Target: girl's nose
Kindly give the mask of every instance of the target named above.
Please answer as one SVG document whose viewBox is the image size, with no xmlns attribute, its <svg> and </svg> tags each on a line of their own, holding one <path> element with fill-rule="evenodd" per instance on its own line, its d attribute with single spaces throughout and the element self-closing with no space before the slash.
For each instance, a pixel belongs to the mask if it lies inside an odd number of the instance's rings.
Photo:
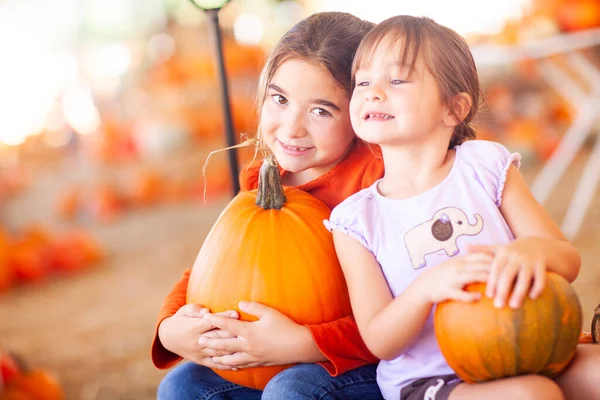
<svg viewBox="0 0 600 400">
<path fill-rule="evenodd" d="M 382 101 L 386 99 L 385 91 L 382 90 L 378 84 L 371 84 L 371 86 L 369 86 L 369 89 L 366 94 L 366 100 L 369 101 Z"/>
<path fill-rule="evenodd" d="M 282 125 L 284 135 L 289 138 L 298 138 L 306 136 L 306 130 L 303 122 L 303 118 L 295 113 L 290 113 L 286 117 Z"/>
</svg>

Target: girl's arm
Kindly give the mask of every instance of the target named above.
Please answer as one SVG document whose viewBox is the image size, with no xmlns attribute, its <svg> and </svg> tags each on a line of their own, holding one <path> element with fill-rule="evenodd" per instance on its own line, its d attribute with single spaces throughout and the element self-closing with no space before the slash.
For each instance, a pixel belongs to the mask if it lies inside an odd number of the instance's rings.
<svg viewBox="0 0 600 400">
<path fill-rule="evenodd" d="M 486 289 L 487 297 L 494 297 L 494 304 L 498 307 L 503 307 L 507 302 L 513 308 L 518 308 L 527 294 L 532 298 L 536 298 L 542 291 L 545 286 L 545 274 L 547 270 L 558 273 L 570 282 L 574 281 L 580 271 L 581 259 L 577 250 L 565 237 L 558 226 L 535 199 L 524 179 L 516 167 L 512 166 L 508 169 L 500 210 L 515 237 L 514 241 L 505 245 L 477 245 L 471 247 L 471 251 L 486 251 L 495 255 Z"/>
<path fill-rule="evenodd" d="M 580 270 L 581 259 L 577 250 L 566 238 L 558 226 L 534 197 L 519 170 L 512 165 L 508 172 L 500 210 L 517 240 L 534 239 L 544 246 L 544 253 L 546 257 L 546 266 L 548 270 L 558 273 L 571 282 L 575 280 Z"/>
<path fill-rule="evenodd" d="M 391 360 L 403 353 L 418 337 L 428 319 L 434 304 L 449 299 L 466 302 L 477 301 L 480 297 L 479 293 L 464 291 L 465 285 L 472 282 L 485 282 L 488 277 L 492 256 L 486 253 L 477 253 L 454 257 L 440 264 L 426 269 L 401 293 L 394 299 L 379 265 L 373 254 L 369 251 L 357 240 L 341 231 L 333 230 L 336 251 L 346 279 L 353 311 L 361 334 L 368 348 L 378 357 L 385 360 Z"/>
<path fill-rule="evenodd" d="M 339 231 L 333 231 L 336 251 L 346 279 L 353 311 L 359 330 L 367 346 L 372 353 L 381 359 L 388 360 L 397 357 L 419 334 L 426 322 L 433 305 L 419 289 L 419 284 L 412 284 L 400 295 L 394 300 L 376 258 L 355 239 Z"/>
<path fill-rule="evenodd" d="M 176 283 L 171 291 L 164 301 L 159 312 L 153 341 L 151 347 L 151 356 L 153 364 L 158 368 L 163 369 L 169 368 L 178 363 L 183 358 L 178 355 L 166 349 L 162 343 L 159 336 L 159 329 L 161 324 L 165 319 L 175 315 L 180 308 L 186 304 L 187 285 L 188 285 L 191 269 L 187 269 L 184 273 L 180 280 Z"/>
</svg>

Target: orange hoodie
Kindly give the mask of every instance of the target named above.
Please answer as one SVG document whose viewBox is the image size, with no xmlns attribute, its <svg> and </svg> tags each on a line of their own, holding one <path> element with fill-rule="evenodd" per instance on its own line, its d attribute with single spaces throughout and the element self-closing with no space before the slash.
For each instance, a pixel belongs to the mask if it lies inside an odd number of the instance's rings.
<svg viewBox="0 0 600 400">
<path fill-rule="evenodd" d="M 331 170 L 313 181 L 296 187 L 313 195 L 332 208 L 351 195 L 362 189 L 370 186 L 378 179 L 382 177 L 384 172 L 383 161 L 377 148 L 370 148 L 358 139 L 345 158 Z M 371 354 L 362 340 L 353 317 L 349 316 L 335 321 L 318 325 L 307 325 L 317 346 L 328 360 L 320 363 L 333 377 L 366 364 L 376 363 L 378 359 Z M 152 361 L 157 368 L 164 369 L 174 366 L 182 358 L 163 347 L 158 337 L 158 326 L 164 319 L 173 315 L 186 303 L 187 287 L 191 269 L 187 269 L 165 300 L 159 314 L 152 346 Z M 256 162 L 240 173 L 240 185 L 242 191 L 257 189 L 260 162 Z"/>
</svg>

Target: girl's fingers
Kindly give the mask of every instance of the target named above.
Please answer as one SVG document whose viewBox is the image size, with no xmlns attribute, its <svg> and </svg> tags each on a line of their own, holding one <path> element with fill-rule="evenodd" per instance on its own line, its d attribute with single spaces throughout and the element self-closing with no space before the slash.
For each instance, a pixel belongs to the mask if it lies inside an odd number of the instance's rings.
<svg viewBox="0 0 600 400">
<path fill-rule="evenodd" d="M 206 309 L 202 309 L 207 311 L 202 313 L 202 317 L 195 320 L 195 323 L 197 327 L 196 333 L 203 334 L 207 334 L 207 332 L 212 331 L 215 327 L 215 325 L 211 323 L 209 319 L 206 319 L 212 315 L 215 315 L 221 317 L 226 317 L 235 320 L 239 317 L 239 313 L 234 310 L 225 311 L 214 314 L 212 314 Z"/>
<path fill-rule="evenodd" d="M 494 304 L 497 308 L 501 308 L 505 305 L 512 288 L 513 288 L 516 277 L 520 266 L 519 262 L 513 259 L 511 260 L 502 268 L 502 272 L 497 279 L 496 293 L 494 297 Z"/>
<path fill-rule="evenodd" d="M 230 365 L 221 364 L 213 362 L 209 368 L 219 370 L 232 371 L 236 371 L 240 368 L 229 366 Z"/>
<path fill-rule="evenodd" d="M 465 256 L 465 260 L 469 263 L 486 263 L 489 267 L 494 259 L 494 255 L 490 253 L 483 253 L 479 252 L 477 253 L 472 253 Z"/>
<path fill-rule="evenodd" d="M 499 277 L 507 261 L 506 255 L 500 253 L 496 255 L 491 264 L 489 275 L 487 282 L 486 291 L 486 297 L 493 298 L 496 294 L 497 286 Z"/>
<path fill-rule="evenodd" d="M 467 284 L 475 282 L 487 282 L 489 275 L 489 271 L 485 266 L 481 266 L 475 270 L 475 268 L 467 270 L 462 272 L 459 283 L 461 287 Z"/>
<path fill-rule="evenodd" d="M 535 267 L 533 274 L 533 284 L 531 290 L 529 294 L 530 298 L 533 299 L 537 298 L 542 292 L 545 287 L 546 279 L 546 269 L 544 264 Z"/>
<path fill-rule="evenodd" d="M 213 349 L 206 347 L 208 348 L 203 348 L 202 353 L 204 357 L 219 357 L 234 354 L 221 350 Z"/>
<path fill-rule="evenodd" d="M 212 361 L 218 364 L 225 365 L 230 367 L 243 368 L 250 368 L 248 367 L 256 361 L 248 354 L 243 352 L 239 352 L 230 355 L 218 356 L 212 358 Z"/>
<path fill-rule="evenodd" d="M 449 298 L 450 298 L 457 301 L 466 302 L 472 302 L 477 301 L 481 299 L 481 293 L 477 292 L 469 292 L 461 290 L 453 290 L 455 291 L 451 292 Z"/>
<path fill-rule="evenodd" d="M 500 247 L 499 245 L 487 245 L 477 244 L 467 245 L 467 251 L 470 253 L 475 253 L 479 252 L 491 254 L 493 255 Z"/>
<path fill-rule="evenodd" d="M 219 329 L 214 329 L 205 333 L 200 336 L 209 339 L 215 339 L 219 338 L 224 339 L 233 338 L 237 337 L 235 335 L 229 332 Z"/>
<path fill-rule="evenodd" d="M 236 338 L 218 338 L 212 339 L 204 337 L 199 337 L 198 343 L 206 350 L 210 349 L 214 351 L 218 351 L 222 354 L 217 354 L 220 355 L 232 354 L 236 352 L 243 351 L 245 348 L 245 343 L 243 340 Z"/>
<path fill-rule="evenodd" d="M 196 364 L 198 364 L 212 369 L 221 370 L 226 370 L 230 371 L 237 370 L 238 368 L 227 365 L 221 364 L 214 362 L 212 357 L 206 357 L 196 360 L 194 360 Z"/>
<path fill-rule="evenodd" d="M 510 298 L 509 305 L 511 308 L 516 309 L 520 307 L 531 286 L 533 275 L 533 269 L 526 265 L 522 265 L 520 269 L 517 278 L 512 294 Z"/>
</svg>

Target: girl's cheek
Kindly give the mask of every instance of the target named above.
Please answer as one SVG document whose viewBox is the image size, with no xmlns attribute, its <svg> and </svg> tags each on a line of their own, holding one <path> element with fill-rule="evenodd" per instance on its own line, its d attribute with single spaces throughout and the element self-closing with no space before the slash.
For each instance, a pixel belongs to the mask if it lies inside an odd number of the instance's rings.
<svg viewBox="0 0 600 400">
<path fill-rule="evenodd" d="M 276 129 L 277 125 L 276 119 L 275 117 L 271 112 L 267 111 L 263 111 L 261 114 L 260 125 L 261 123 L 261 129 L 264 135 L 267 135 L 272 136 L 275 129 Z"/>
</svg>

